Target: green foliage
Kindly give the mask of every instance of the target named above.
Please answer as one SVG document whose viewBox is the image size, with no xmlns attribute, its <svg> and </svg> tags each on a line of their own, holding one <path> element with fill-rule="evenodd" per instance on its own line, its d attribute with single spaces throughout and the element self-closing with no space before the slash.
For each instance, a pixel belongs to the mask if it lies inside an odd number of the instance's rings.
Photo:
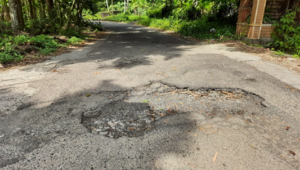
<svg viewBox="0 0 300 170">
<path fill-rule="evenodd" d="M 83 18 L 87 20 L 97 20 L 102 18 L 96 15 L 92 15 L 88 14 L 90 15 L 84 15 Z"/>
<path fill-rule="evenodd" d="M 162 11 L 159 7 L 158 9 L 148 10 L 147 12 L 147 16 L 151 18 L 162 18 Z"/>
<path fill-rule="evenodd" d="M 14 38 L 14 37 L 6 35 L 7 34 L 2 34 L 2 37 L 0 34 L 0 63 L 7 63 L 15 61 L 19 61 L 23 59 L 23 56 L 19 53 L 21 52 L 16 49 L 17 44 L 16 46 L 15 42 L 19 43 L 23 40 L 20 41 L 21 38 L 18 37 L 16 41 Z"/>
<path fill-rule="evenodd" d="M 0 63 L 3 63 L 18 62 L 24 59 L 24 52 L 19 49 L 18 47 L 23 45 L 27 45 L 36 46 L 39 50 L 41 54 L 47 55 L 57 50 L 57 48 L 61 47 L 62 45 L 57 42 L 53 38 L 46 35 L 40 35 L 31 37 L 28 35 L 19 35 L 15 37 L 3 34 L 1 35 L 0 36 Z"/>
<path fill-rule="evenodd" d="M 113 10 L 116 11 L 123 11 L 124 13 L 124 2 L 118 2 L 113 5 Z M 112 9 L 111 5 L 110 8 L 111 9 Z"/>
<path fill-rule="evenodd" d="M 295 54 L 294 53 L 293 57 L 296 58 L 300 59 L 300 56 Z"/>
<path fill-rule="evenodd" d="M 58 46 L 58 44 L 53 38 L 46 35 L 40 35 L 30 38 L 30 43 L 36 45 L 37 47 L 44 48 L 54 48 Z"/>
<path fill-rule="evenodd" d="M 110 21 L 125 22 L 129 22 L 138 21 L 140 19 L 139 16 L 135 15 L 128 15 L 120 13 L 120 14 L 115 15 L 113 16 L 109 16 L 102 20 Z M 141 16 L 141 19 L 145 19 L 149 17 L 146 16 Z"/>
<path fill-rule="evenodd" d="M 84 40 L 81 39 L 76 37 L 70 37 L 72 38 L 68 39 L 67 43 L 72 44 L 78 44 L 84 41 Z"/>
<path fill-rule="evenodd" d="M 228 24 L 216 21 L 214 22 L 208 22 L 208 21 L 204 19 L 202 20 L 198 20 L 189 22 L 185 22 L 180 29 L 179 32 L 180 33 L 185 36 L 191 36 L 200 39 L 211 39 L 215 38 L 217 39 L 223 37 L 228 37 L 232 38 L 234 36 L 235 30 L 235 26 L 233 25 Z M 213 28 L 217 29 L 215 33 L 211 33 L 210 30 Z"/>
<path fill-rule="evenodd" d="M 19 35 L 14 38 L 14 43 L 17 45 L 21 45 L 29 42 L 29 36 L 27 35 Z"/>
<path fill-rule="evenodd" d="M 0 21 L 0 34 L 7 34 L 11 35 L 13 33 L 11 27 L 10 28 L 11 23 L 7 21 Z"/>
<path fill-rule="evenodd" d="M 276 49 L 287 52 L 297 54 L 295 55 L 300 55 L 300 28 L 298 24 L 295 21 L 297 9 L 295 9 L 290 11 L 285 15 L 281 17 L 280 21 L 275 24 L 274 34 L 273 32 L 272 35 L 273 42 L 268 45 L 270 45 L 274 47 Z"/>
<path fill-rule="evenodd" d="M 68 28 L 70 29 L 64 29 L 59 32 L 61 33 L 59 34 L 64 35 L 68 37 L 76 37 L 78 38 L 85 39 L 86 35 L 85 37 L 84 35 L 80 33 L 80 30 L 77 30 L 73 28 Z"/>
<path fill-rule="evenodd" d="M 284 52 L 283 52 L 279 50 L 277 51 L 275 51 L 274 54 L 278 56 L 284 56 Z"/>
<path fill-rule="evenodd" d="M 61 45 L 55 40 L 53 38 L 46 35 L 38 35 L 38 36 L 30 38 L 30 40 L 29 40 L 31 44 L 33 44 L 38 47 L 41 53 L 41 54 L 46 55 L 48 55 L 53 52 L 57 50 L 58 47 L 61 47 Z"/>
<path fill-rule="evenodd" d="M 277 21 L 272 20 L 271 17 L 271 13 L 269 13 L 273 11 L 273 10 L 269 8 L 267 8 L 266 7 L 264 16 L 263 21 L 265 23 L 273 23 Z"/>
<path fill-rule="evenodd" d="M 15 61 L 19 61 L 23 60 L 24 57 L 21 55 L 16 51 L 11 51 L 5 50 L 1 52 L 0 53 L 0 63 L 5 64 L 5 63 L 9 63 Z"/>
</svg>

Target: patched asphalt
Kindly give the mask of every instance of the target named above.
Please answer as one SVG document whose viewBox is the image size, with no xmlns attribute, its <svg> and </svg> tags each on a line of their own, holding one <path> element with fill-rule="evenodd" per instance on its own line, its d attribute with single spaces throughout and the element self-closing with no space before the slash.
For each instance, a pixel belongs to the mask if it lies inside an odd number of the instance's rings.
<svg viewBox="0 0 300 170">
<path fill-rule="evenodd" d="M 131 24 L 103 22 L 104 27 L 111 32 L 100 41 L 81 50 L 55 57 L 43 63 L 0 72 L 0 169 L 148 169 L 285 169 L 300 169 L 300 114 L 300 91 L 292 86 L 252 65 L 261 62 L 254 56 L 236 51 L 227 52 L 226 47 L 221 45 L 203 45 L 168 36 L 155 30 Z"/>
</svg>

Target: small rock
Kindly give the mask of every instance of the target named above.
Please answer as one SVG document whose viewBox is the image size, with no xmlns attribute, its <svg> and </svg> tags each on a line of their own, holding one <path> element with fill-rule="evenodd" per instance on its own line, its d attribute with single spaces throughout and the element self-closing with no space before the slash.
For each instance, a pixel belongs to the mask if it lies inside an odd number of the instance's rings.
<svg viewBox="0 0 300 170">
<path fill-rule="evenodd" d="M 160 88 L 161 86 L 161 84 L 159 83 L 155 83 L 153 84 L 149 87 L 156 89 Z"/>
<path fill-rule="evenodd" d="M 95 121 L 94 124 L 101 124 L 103 122 L 99 121 Z"/>
<path fill-rule="evenodd" d="M 107 135 L 109 133 L 107 132 L 99 132 L 99 135 Z"/>
<path fill-rule="evenodd" d="M 4 68 L 2 64 L 0 64 L 0 69 Z"/>
<path fill-rule="evenodd" d="M 112 126 L 110 127 L 114 127 L 118 124 L 113 122 L 108 122 L 108 125 Z"/>
<path fill-rule="evenodd" d="M 0 138 L 2 138 L 6 135 L 0 135 Z"/>
</svg>

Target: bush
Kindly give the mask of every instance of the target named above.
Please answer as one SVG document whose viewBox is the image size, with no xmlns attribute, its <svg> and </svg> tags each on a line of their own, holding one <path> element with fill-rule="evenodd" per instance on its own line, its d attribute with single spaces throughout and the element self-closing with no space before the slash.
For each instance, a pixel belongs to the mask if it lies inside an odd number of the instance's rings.
<svg viewBox="0 0 300 170">
<path fill-rule="evenodd" d="M 13 30 L 11 28 L 11 23 L 7 21 L 0 21 L 0 34 L 5 34 L 12 35 L 13 34 Z"/>
<path fill-rule="evenodd" d="M 195 20 L 201 18 L 201 12 L 198 8 L 197 10 L 194 6 L 187 8 L 184 10 L 184 14 L 183 15 L 187 18 L 185 19 L 191 20 Z"/>
<path fill-rule="evenodd" d="M 279 50 L 287 52 L 297 54 L 295 55 L 300 55 L 300 29 L 299 25 L 295 22 L 296 14 L 296 10 L 292 11 L 290 11 L 285 15 L 281 17 L 280 21 L 275 24 L 275 26 L 274 33 L 272 33 L 272 37 L 273 41 L 270 45 Z"/>
<path fill-rule="evenodd" d="M 145 16 L 141 16 L 141 18 L 137 15 L 128 15 L 120 13 L 120 14 L 115 15 L 113 16 L 109 16 L 103 19 L 109 21 L 125 22 L 130 22 L 137 21 L 141 19 L 145 19 L 149 17 Z"/>
<path fill-rule="evenodd" d="M 27 35 L 19 35 L 13 38 L 15 39 L 13 40 L 16 45 L 21 45 L 26 43 L 29 42 L 29 36 Z"/>
<path fill-rule="evenodd" d="M 38 35 L 38 36 L 30 38 L 30 43 L 38 47 L 41 53 L 45 55 L 47 55 L 57 50 L 57 48 L 62 46 L 62 45 L 58 43 L 55 39 L 46 35 Z"/>
<path fill-rule="evenodd" d="M 59 34 L 64 35 L 70 38 L 71 37 L 75 37 L 83 39 L 85 39 L 85 36 L 79 32 L 81 31 L 79 30 L 75 30 L 74 28 L 70 28 L 68 29 L 64 29 L 59 32 L 61 33 Z"/>
<path fill-rule="evenodd" d="M 224 23 L 218 22 L 208 22 L 207 20 L 203 19 L 199 19 L 199 20 L 188 22 L 183 22 L 181 27 L 180 28 L 179 33 L 180 33 L 185 36 L 191 36 L 195 37 L 199 39 L 209 39 L 225 37 L 233 37 L 235 32 L 235 26 Z M 217 29 L 215 33 L 211 33 L 210 30 L 213 28 Z"/>
<path fill-rule="evenodd" d="M 72 38 L 68 39 L 67 43 L 72 44 L 78 44 L 84 41 L 84 40 L 81 39 L 76 37 L 70 37 Z"/>
<path fill-rule="evenodd" d="M 22 43 L 26 41 L 22 38 L 24 37 L 20 36 L 15 40 L 14 37 L 5 35 L 3 33 L 2 38 L 0 35 L 0 63 L 2 63 L 2 64 L 11 62 L 15 61 L 19 61 L 23 59 L 23 57 L 20 52 L 16 48 L 17 45 L 14 43 Z"/>
<path fill-rule="evenodd" d="M 152 10 L 148 10 L 146 13 L 148 17 L 153 18 L 162 18 L 162 10 L 160 9 L 156 9 Z"/>
<path fill-rule="evenodd" d="M 138 24 L 146 26 L 150 26 L 151 20 L 150 18 L 144 18 L 146 19 L 141 19 L 138 23 Z"/>
</svg>

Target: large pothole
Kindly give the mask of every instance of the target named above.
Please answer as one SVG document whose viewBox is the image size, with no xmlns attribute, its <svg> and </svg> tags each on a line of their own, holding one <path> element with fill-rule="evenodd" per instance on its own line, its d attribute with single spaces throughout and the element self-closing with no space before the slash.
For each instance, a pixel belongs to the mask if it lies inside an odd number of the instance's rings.
<svg viewBox="0 0 300 170">
<path fill-rule="evenodd" d="M 155 122 L 161 118 L 168 115 L 180 113 L 197 113 L 209 118 L 220 117 L 226 117 L 237 116 L 245 118 L 245 121 L 252 121 L 246 117 L 259 113 L 265 106 L 262 104 L 263 99 L 255 94 L 239 89 L 201 89 L 195 90 L 181 89 L 160 84 L 159 82 L 151 85 L 137 88 L 128 92 L 124 92 L 123 97 L 113 101 L 105 105 L 94 110 L 85 112 L 82 116 L 82 124 L 92 133 L 106 136 L 116 138 L 123 136 L 135 137 L 143 135 L 148 131 L 155 127 Z"/>
</svg>

